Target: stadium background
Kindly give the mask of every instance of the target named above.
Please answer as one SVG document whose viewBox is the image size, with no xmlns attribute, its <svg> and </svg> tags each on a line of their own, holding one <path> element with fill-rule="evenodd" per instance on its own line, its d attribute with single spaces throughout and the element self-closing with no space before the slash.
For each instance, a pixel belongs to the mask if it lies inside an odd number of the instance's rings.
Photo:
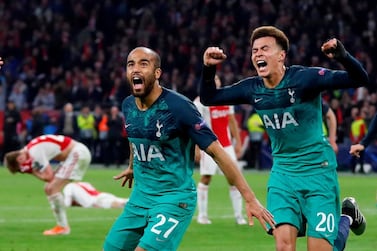
<svg viewBox="0 0 377 251">
<path fill-rule="evenodd" d="M 202 53 L 207 46 L 215 45 L 223 47 L 229 58 L 218 68 L 224 83 L 232 83 L 245 76 L 256 75 L 250 63 L 249 37 L 251 30 L 261 25 L 275 25 L 285 31 L 291 43 L 287 64 L 299 64 L 338 68 L 337 64 L 325 58 L 319 50 L 322 41 L 332 37 L 338 37 L 350 52 L 364 64 L 372 82 L 376 83 L 376 67 L 373 61 L 376 57 L 376 32 L 377 6 L 374 1 L 320 0 L 309 1 L 305 0 L 291 1 L 264 0 L 256 1 L 236 0 L 230 1 L 208 0 L 172 1 L 109 0 L 101 1 L 79 0 L 72 1 L 52 0 L 24 0 L 14 1 L 0 0 L 0 56 L 6 61 L 0 73 L 0 128 L 2 132 L 5 103 L 11 98 L 21 111 L 25 126 L 35 110 L 41 110 L 45 116 L 46 129 L 60 115 L 63 105 L 68 102 L 73 103 L 77 112 L 84 105 L 109 107 L 113 105 L 119 106 L 123 98 L 131 93 L 123 77 L 125 57 L 132 48 L 141 45 L 151 47 L 161 54 L 163 67 L 162 84 L 179 92 L 191 99 L 196 97 L 202 62 Z M 376 111 L 377 100 L 376 89 L 361 89 L 323 93 L 324 100 L 336 111 L 338 122 L 339 163 L 342 170 L 348 170 L 349 159 L 348 150 L 350 143 L 349 139 L 350 107 L 357 106 L 366 110 L 368 122 Z M 245 136 L 244 122 L 251 110 L 250 106 L 237 106 L 236 112 Z M 377 171 L 377 147 L 373 146 L 368 150 L 366 161 Z M 263 159 L 267 168 L 270 162 L 269 149 L 265 145 Z M 45 95 L 41 102 L 34 102 L 39 95 Z M 339 107 L 335 107 L 338 100 Z"/>
</svg>

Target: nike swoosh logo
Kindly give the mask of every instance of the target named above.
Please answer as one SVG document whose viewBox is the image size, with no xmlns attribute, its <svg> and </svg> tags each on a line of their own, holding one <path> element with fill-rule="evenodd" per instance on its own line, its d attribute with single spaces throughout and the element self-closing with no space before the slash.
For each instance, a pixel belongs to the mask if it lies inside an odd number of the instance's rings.
<svg viewBox="0 0 377 251">
<path fill-rule="evenodd" d="M 131 124 L 126 124 L 125 126 L 126 130 Z"/>
<path fill-rule="evenodd" d="M 263 98 L 255 98 L 254 101 L 256 103 L 260 102 Z"/>
</svg>

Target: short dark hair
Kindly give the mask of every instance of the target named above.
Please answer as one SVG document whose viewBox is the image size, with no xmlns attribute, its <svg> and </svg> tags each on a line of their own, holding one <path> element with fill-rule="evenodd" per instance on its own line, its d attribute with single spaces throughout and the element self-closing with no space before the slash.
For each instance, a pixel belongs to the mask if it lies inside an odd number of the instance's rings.
<svg viewBox="0 0 377 251">
<path fill-rule="evenodd" d="M 285 51 L 288 52 L 289 48 L 289 40 L 283 31 L 273 26 L 263 26 L 256 28 L 252 33 L 250 39 L 250 43 L 252 47 L 254 42 L 257 39 L 264 37 L 273 37 L 276 39 L 276 43 Z"/>
</svg>

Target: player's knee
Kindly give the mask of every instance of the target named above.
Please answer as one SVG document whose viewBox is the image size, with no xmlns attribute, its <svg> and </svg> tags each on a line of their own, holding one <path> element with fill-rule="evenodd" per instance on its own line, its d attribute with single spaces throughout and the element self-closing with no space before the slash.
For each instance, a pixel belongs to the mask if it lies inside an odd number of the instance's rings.
<svg viewBox="0 0 377 251">
<path fill-rule="evenodd" d="M 48 195 L 52 195 L 57 193 L 61 191 L 56 190 L 55 185 L 54 187 L 51 183 L 47 183 L 44 188 L 45 194 Z"/>
</svg>

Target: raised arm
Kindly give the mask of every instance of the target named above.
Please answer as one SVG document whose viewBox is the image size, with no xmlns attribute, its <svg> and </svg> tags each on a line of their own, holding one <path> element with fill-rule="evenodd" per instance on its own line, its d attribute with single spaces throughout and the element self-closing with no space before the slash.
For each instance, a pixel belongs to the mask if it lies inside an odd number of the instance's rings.
<svg viewBox="0 0 377 251">
<path fill-rule="evenodd" d="M 350 87 L 354 88 L 362 86 L 366 86 L 370 85 L 368 74 L 359 61 L 357 60 L 348 52 L 346 50 L 342 43 L 337 39 L 334 38 L 327 41 L 322 45 L 321 50 L 328 58 L 332 58 L 336 60 L 343 65 L 345 69 L 348 73 L 348 81 L 344 80 L 335 82 L 333 87 L 334 89 L 339 88 L 345 88 Z"/>
<path fill-rule="evenodd" d="M 208 105 L 212 104 L 211 98 L 216 91 L 215 77 L 216 71 L 216 65 L 222 63 L 226 58 L 226 56 L 222 49 L 218 47 L 208 47 L 205 51 L 203 55 L 203 62 L 204 66 L 203 67 L 201 80 L 200 87 L 200 99 L 203 104 Z"/>
<path fill-rule="evenodd" d="M 221 48 L 215 47 L 210 47 L 204 52 L 203 59 L 203 66 L 201 78 L 200 83 L 200 99 L 201 103 L 207 106 L 216 105 L 234 105 L 244 103 L 249 103 L 250 94 L 249 96 L 250 86 L 247 81 L 242 81 L 235 83 L 223 83 L 227 86 L 223 87 L 217 88 L 215 83 L 216 65 L 222 62 L 226 59 L 226 55 L 224 53 Z"/>
</svg>

